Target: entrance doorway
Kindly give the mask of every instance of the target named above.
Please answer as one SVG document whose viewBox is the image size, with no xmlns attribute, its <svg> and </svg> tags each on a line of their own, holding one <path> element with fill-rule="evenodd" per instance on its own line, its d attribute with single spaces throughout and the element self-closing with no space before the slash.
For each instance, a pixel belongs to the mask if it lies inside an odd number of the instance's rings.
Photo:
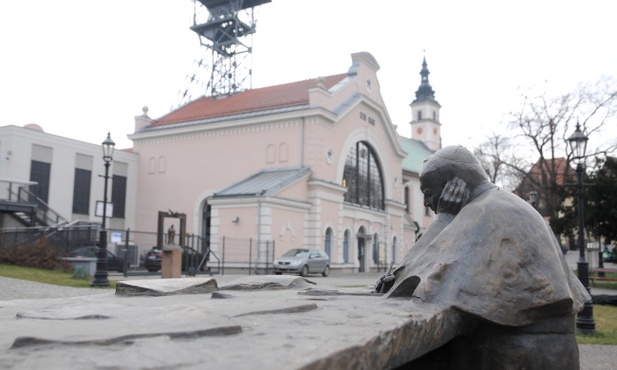
<svg viewBox="0 0 617 370">
<path fill-rule="evenodd" d="M 358 257 L 359 265 L 359 272 L 365 272 L 366 258 L 366 254 L 365 252 L 366 248 L 365 244 L 366 236 L 364 227 L 362 226 L 359 230 L 357 234 Z"/>
<path fill-rule="evenodd" d="M 203 243 L 201 247 L 204 253 L 208 253 L 210 249 L 211 231 L 211 206 L 206 202 L 204 205 L 202 215 L 202 233 L 201 238 Z"/>
<path fill-rule="evenodd" d="M 329 228 L 326 230 L 325 239 L 325 251 L 328 255 L 331 260 L 333 259 L 332 253 L 332 249 L 331 245 L 332 243 L 332 230 L 333 229 Z"/>
</svg>

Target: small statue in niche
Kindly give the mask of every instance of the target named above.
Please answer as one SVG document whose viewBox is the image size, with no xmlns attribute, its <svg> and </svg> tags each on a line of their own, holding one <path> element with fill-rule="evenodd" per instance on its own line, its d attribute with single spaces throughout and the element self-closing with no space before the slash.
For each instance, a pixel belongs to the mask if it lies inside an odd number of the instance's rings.
<svg viewBox="0 0 617 370">
<path fill-rule="evenodd" d="M 175 231 L 173 223 L 168 230 L 168 244 L 175 244 Z"/>
</svg>

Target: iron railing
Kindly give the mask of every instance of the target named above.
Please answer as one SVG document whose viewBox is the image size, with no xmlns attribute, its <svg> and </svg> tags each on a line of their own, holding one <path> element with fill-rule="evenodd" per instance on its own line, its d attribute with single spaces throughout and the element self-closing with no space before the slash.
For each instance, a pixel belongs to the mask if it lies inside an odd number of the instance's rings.
<svg viewBox="0 0 617 370">
<path fill-rule="evenodd" d="M 272 266 L 275 255 L 275 241 L 268 240 L 258 244 L 253 238 L 222 237 L 216 250 L 211 249 L 203 238 L 194 234 L 186 234 L 184 250 L 183 256 L 186 275 L 235 273 L 240 274 L 267 274 L 272 273 Z M 84 246 L 95 246 L 99 244 L 99 224 L 70 224 L 56 227 L 31 227 L 0 230 L 0 254 L 7 247 L 20 247 L 30 245 L 46 235 L 48 248 L 53 248 L 59 257 L 64 257 L 77 248 Z M 144 232 L 127 229 L 108 229 L 107 248 L 117 256 L 125 260 L 124 276 L 149 274 L 144 267 L 146 253 L 156 245 L 157 232 Z"/>
</svg>

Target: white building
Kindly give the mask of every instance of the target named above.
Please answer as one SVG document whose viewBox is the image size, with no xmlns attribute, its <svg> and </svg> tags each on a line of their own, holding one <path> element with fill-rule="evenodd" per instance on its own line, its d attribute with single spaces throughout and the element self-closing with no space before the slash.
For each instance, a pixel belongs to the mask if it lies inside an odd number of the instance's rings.
<svg viewBox="0 0 617 370">
<path fill-rule="evenodd" d="M 23 127 L 11 125 L 0 127 L 0 200 L 1 208 L 0 227 L 5 228 L 44 225 L 52 226 L 62 222 L 82 221 L 100 223 L 102 218 L 95 216 L 96 201 L 103 202 L 104 184 L 104 165 L 101 146 L 45 133 L 38 125 L 31 124 Z M 109 220 L 108 227 L 121 229 L 134 227 L 135 217 L 135 200 L 137 188 L 137 173 L 138 155 L 129 151 L 115 150 L 109 172 L 108 201 L 113 203 L 113 213 Z M 39 215 L 34 219 L 15 212 L 13 208 L 22 203 L 34 203 L 34 199 L 23 191 L 28 190 L 49 207 L 40 213 L 42 205 L 37 206 Z"/>
</svg>

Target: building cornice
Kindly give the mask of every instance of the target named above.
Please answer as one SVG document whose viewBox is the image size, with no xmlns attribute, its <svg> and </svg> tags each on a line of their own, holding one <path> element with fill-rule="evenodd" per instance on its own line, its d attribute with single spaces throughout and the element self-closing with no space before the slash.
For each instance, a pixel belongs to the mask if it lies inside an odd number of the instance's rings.
<svg viewBox="0 0 617 370">
<path fill-rule="evenodd" d="M 420 105 L 433 105 L 434 107 L 441 108 L 441 106 L 437 101 L 433 100 L 427 100 L 414 101 L 408 105 L 412 106 L 410 107 L 416 107 Z"/>
<path fill-rule="evenodd" d="M 410 123 L 411 125 L 415 125 L 425 123 L 429 123 L 439 125 L 437 126 L 442 126 L 442 124 L 436 120 L 434 119 L 430 119 L 426 118 L 428 119 L 414 120 L 413 119 Z"/>
<path fill-rule="evenodd" d="M 341 185 L 331 181 L 329 181 L 322 179 L 312 179 L 307 182 L 307 184 L 309 187 L 326 189 L 334 191 L 338 193 L 343 194 L 346 192 L 346 188 Z"/>
<path fill-rule="evenodd" d="M 136 143 L 141 142 L 147 143 L 151 140 L 171 140 L 175 141 L 182 140 L 200 138 L 211 136 L 232 135 L 244 132 L 252 132 L 275 129 L 297 125 L 301 124 L 301 118 L 318 117 L 327 121 L 334 122 L 338 119 L 335 114 L 320 107 L 312 107 L 302 106 L 296 110 L 286 111 L 269 112 L 264 114 L 228 116 L 210 119 L 191 121 L 157 127 L 147 128 L 139 132 L 127 136 Z"/>
<path fill-rule="evenodd" d="M 277 208 L 293 210 L 308 210 L 312 207 L 310 203 L 289 199 L 269 196 L 265 197 L 261 196 L 249 196 L 245 197 L 229 197 L 213 198 L 208 201 L 210 205 L 215 205 L 219 208 L 247 208 L 256 206 L 257 204 L 268 205 Z"/>
</svg>

